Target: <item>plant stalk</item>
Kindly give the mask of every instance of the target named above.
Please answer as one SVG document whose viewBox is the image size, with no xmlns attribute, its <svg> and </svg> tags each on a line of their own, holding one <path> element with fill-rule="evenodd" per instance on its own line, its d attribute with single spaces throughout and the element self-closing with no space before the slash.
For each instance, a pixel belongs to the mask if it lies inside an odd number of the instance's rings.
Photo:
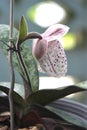
<svg viewBox="0 0 87 130">
<path fill-rule="evenodd" d="M 28 96 L 32 93 L 31 83 L 30 80 L 27 69 L 22 56 L 20 51 L 20 47 L 18 46 L 17 45 L 17 50 L 18 50 L 17 54 L 20 61 L 21 66 L 26 76 L 27 81 L 28 83 L 28 89 L 26 87 L 25 89 L 27 89 L 27 90 L 24 91 L 26 92 L 27 91 L 28 94 L 28 91 L 29 88 L 29 94 L 29 95 L 26 96 Z M 25 99 L 26 98 L 28 97 L 25 97 Z"/>
<path fill-rule="evenodd" d="M 26 37 L 21 41 L 20 42 L 19 38 L 16 44 L 17 55 L 22 69 L 26 77 L 26 80 L 28 84 L 26 86 L 24 83 L 25 89 L 25 96 L 26 94 L 25 99 L 32 93 L 32 89 L 29 75 L 27 69 L 27 68 L 23 59 L 20 48 L 22 48 L 20 46 L 22 43 L 23 42 L 27 40 L 28 39 L 33 39 L 37 38 L 42 39 L 42 37 L 39 33 L 35 32 L 30 32 L 32 33 L 28 33 Z"/>
<path fill-rule="evenodd" d="M 10 129 L 13 130 L 14 130 L 14 115 L 13 100 L 13 92 L 15 79 L 14 70 L 12 62 L 12 51 L 13 50 L 9 49 L 8 56 L 9 60 L 8 58 L 9 62 L 10 69 L 11 75 L 11 80 L 9 92 L 9 98 L 10 112 Z M 9 39 L 9 43 L 10 49 L 13 45 L 13 34 L 14 20 L 14 0 L 10 0 L 10 24 Z"/>
</svg>

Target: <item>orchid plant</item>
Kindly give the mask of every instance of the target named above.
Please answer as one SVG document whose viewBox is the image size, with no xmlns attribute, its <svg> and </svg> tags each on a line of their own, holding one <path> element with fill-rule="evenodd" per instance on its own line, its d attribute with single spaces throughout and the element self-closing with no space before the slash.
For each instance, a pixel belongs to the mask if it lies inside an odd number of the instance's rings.
<svg viewBox="0 0 87 130">
<path fill-rule="evenodd" d="M 58 78 L 65 75 L 67 71 L 67 60 L 64 49 L 63 50 L 62 43 L 62 36 L 63 36 L 68 32 L 69 28 L 68 26 L 60 24 L 56 24 L 51 26 L 42 34 L 41 34 L 37 32 L 28 32 L 28 29 L 26 21 L 24 17 L 22 15 L 18 31 L 15 27 L 13 30 L 13 39 L 10 39 L 11 44 L 7 44 L 9 43 L 9 33 L 10 29 L 9 25 L 3 25 L 5 24 L 0 25 L 0 47 L 7 58 L 9 52 L 10 52 L 12 59 L 13 70 L 16 69 L 20 75 L 23 81 L 23 84 L 17 84 L 15 81 L 15 74 L 13 77 L 13 84 L 12 98 L 13 104 L 11 104 L 10 103 L 9 93 L 10 89 L 10 82 L 5 82 L 5 81 L 0 83 L 0 91 L 5 93 L 6 95 L 2 94 L 0 97 L 0 129 L 14 129 L 21 129 L 26 128 L 30 130 L 67 130 L 71 128 L 73 129 L 71 130 L 78 130 L 76 129 L 86 130 L 87 128 L 87 116 L 86 118 L 87 111 L 87 107 L 83 105 L 82 104 L 82 109 L 80 110 L 81 105 L 76 103 L 71 102 L 64 99 L 60 100 L 62 98 L 73 93 L 74 93 L 87 90 L 86 82 L 74 85 L 66 86 L 61 88 L 53 89 L 46 89 L 40 90 L 39 87 L 39 70 L 45 72 L 49 75 L 51 76 L 58 77 Z M 29 39 L 35 39 L 33 44 L 32 51 L 29 48 L 28 43 L 27 45 Z M 12 105 L 12 112 L 11 109 L 10 104 L 11 105 Z M 81 113 L 85 113 L 82 115 L 81 117 Z M 13 125 L 12 125 L 12 121 L 13 121 Z M 10 128 L 11 124 L 12 126 L 11 128 Z M 38 61 L 38 66 L 37 64 Z M 77 116 L 76 114 L 77 111 Z"/>
</svg>

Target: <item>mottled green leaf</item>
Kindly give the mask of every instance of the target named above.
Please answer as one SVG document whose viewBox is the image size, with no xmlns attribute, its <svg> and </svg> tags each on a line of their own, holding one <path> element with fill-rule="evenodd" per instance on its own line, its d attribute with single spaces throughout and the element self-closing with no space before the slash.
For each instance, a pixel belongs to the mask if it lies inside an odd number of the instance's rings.
<svg viewBox="0 0 87 130">
<path fill-rule="evenodd" d="M 39 84 L 39 79 L 37 67 L 36 63 L 33 57 L 32 53 L 29 48 L 26 44 L 25 41 L 23 44 L 22 42 L 21 51 L 22 55 L 24 59 L 25 64 L 27 68 L 31 83 L 31 84 L 33 91 L 33 92 L 37 90 L 38 90 Z M 0 25 L 0 47 L 3 51 L 6 57 L 8 54 L 7 50 L 8 48 L 6 44 L 8 44 L 9 40 L 9 26 L 7 25 Z M 23 79 L 27 80 L 22 68 L 21 67 L 21 66 L 18 59 L 17 55 L 14 51 L 13 56 L 13 62 L 14 66 L 23 78 Z M 17 29 L 14 28 L 14 43 L 16 44 L 17 39 L 18 37 L 18 33 Z"/>
<path fill-rule="evenodd" d="M 7 49 L 9 49 L 7 45 L 8 45 L 9 41 L 9 26 L 4 24 L 0 24 L 0 50 L 1 48 L 6 56 L 7 56 L 8 52 Z M 18 37 L 18 33 L 17 29 L 14 28 L 14 34 L 13 35 L 14 43 L 16 43 Z"/>
<path fill-rule="evenodd" d="M 42 105 L 46 105 L 50 103 L 51 102 L 64 97 L 73 93 L 74 93 L 82 91 L 87 91 L 87 88 L 83 86 L 71 85 L 72 86 L 67 86 L 56 89 L 50 89 L 46 90 L 48 89 L 42 90 L 40 90 L 36 92 L 29 96 L 28 101 L 28 102 L 32 104 L 33 103 L 37 103 Z"/>
<path fill-rule="evenodd" d="M 25 18 L 22 16 L 21 18 L 19 30 L 19 35 L 18 42 L 20 43 L 24 40 L 27 35 L 28 28 L 27 25 Z"/>
</svg>

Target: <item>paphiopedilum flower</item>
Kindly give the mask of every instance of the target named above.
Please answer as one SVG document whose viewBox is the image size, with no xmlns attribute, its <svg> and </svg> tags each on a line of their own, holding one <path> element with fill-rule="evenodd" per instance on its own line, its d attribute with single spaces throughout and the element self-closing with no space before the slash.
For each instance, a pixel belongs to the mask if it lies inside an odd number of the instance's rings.
<svg viewBox="0 0 87 130">
<path fill-rule="evenodd" d="M 62 46 L 62 42 L 61 40 L 62 36 L 63 36 L 68 32 L 69 28 L 68 26 L 60 24 L 56 24 L 51 26 L 42 34 L 41 33 L 42 39 L 38 39 L 34 42 L 33 49 L 33 53 L 36 59 L 38 60 L 41 70 L 48 73 L 49 75 L 58 77 L 63 76 L 66 74 L 67 70 L 67 60 L 64 49 Z"/>
</svg>

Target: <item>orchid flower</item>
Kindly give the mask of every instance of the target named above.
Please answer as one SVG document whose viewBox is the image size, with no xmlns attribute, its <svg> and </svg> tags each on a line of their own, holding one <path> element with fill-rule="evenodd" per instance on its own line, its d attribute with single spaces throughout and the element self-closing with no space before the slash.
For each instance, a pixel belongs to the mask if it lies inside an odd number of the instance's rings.
<svg viewBox="0 0 87 130">
<path fill-rule="evenodd" d="M 56 24 L 51 26 L 42 34 L 41 33 L 42 39 L 38 39 L 34 42 L 33 47 L 33 54 L 34 56 L 37 60 L 40 66 L 41 70 L 47 73 L 52 76 L 59 77 L 64 76 L 66 74 L 67 70 L 67 59 L 65 54 L 64 49 L 62 46 L 61 40 L 62 36 L 63 36 L 68 32 L 69 28 L 68 26 L 60 24 Z"/>
</svg>

